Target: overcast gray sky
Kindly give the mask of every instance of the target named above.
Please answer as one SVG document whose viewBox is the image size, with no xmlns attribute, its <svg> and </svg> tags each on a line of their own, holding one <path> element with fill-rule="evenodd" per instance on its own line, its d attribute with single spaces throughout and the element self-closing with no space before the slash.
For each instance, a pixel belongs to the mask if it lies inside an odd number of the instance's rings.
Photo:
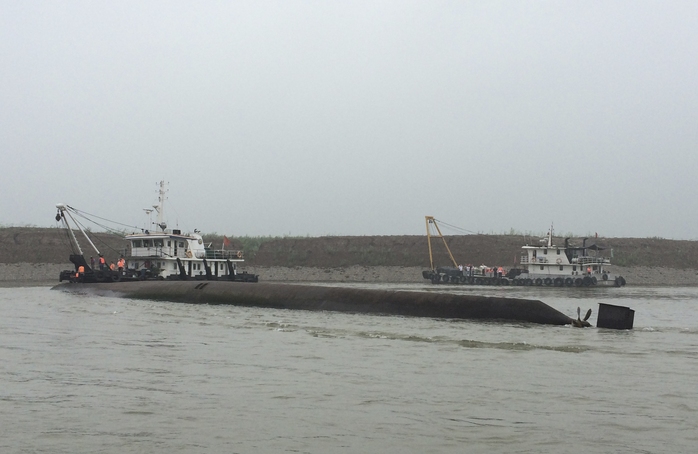
<svg viewBox="0 0 698 454">
<path fill-rule="evenodd" d="M 0 224 L 52 226 L 57 201 L 127 224 L 144 225 L 144 209 L 156 202 L 156 181 L 168 181 L 169 225 L 229 235 L 374 235 L 423 234 L 425 214 L 477 233 L 544 232 L 553 221 L 557 231 L 615 237 L 698 238 L 698 2 L 694 1 L 245 1 L 0 1 L 0 144 L 2 156 Z"/>
</svg>

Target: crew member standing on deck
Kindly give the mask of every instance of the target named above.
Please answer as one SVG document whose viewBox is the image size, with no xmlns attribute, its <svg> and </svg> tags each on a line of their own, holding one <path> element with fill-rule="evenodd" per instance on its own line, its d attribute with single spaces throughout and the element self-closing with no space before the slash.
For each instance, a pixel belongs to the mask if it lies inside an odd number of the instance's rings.
<svg viewBox="0 0 698 454">
<path fill-rule="evenodd" d="M 106 262 L 102 254 L 99 254 L 99 266 L 100 270 L 103 270 L 106 265 Z"/>
<path fill-rule="evenodd" d="M 93 256 L 91 256 L 90 259 L 90 266 L 93 271 L 95 270 L 95 260 Z"/>
<path fill-rule="evenodd" d="M 122 257 L 118 260 L 117 264 L 119 273 L 120 272 L 122 272 L 125 267 L 125 260 L 122 255 Z"/>
<path fill-rule="evenodd" d="M 84 278 L 85 268 L 82 264 L 78 267 L 77 278 L 78 282 L 84 282 Z"/>
</svg>

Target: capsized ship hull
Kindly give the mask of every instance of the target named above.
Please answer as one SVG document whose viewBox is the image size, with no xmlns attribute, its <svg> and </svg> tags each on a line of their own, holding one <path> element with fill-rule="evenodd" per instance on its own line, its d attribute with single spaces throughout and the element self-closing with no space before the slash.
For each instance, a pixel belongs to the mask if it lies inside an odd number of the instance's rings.
<svg viewBox="0 0 698 454">
<path fill-rule="evenodd" d="M 76 293 L 199 304 L 227 304 L 239 306 L 325 311 L 456 319 L 515 321 L 555 325 L 570 325 L 573 320 L 566 315 L 538 300 L 478 296 L 419 291 L 400 291 L 273 283 L 259 283 L 254 285 L 232 282 L 208 281 L 141 281 L 128 283 L 118 282 L 107 284 L 60 284 L 52 288 Z"/>
</svg>

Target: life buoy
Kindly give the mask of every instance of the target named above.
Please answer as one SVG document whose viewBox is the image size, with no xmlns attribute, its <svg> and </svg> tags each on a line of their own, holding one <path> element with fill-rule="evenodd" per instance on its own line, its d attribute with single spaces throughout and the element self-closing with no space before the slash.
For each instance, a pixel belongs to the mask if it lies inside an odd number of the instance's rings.
<svg viewBox="0 0 698 454">
<path fill-rule="evenodd" d="M 558 265 L 561 264 L 562 261 L 559 257 L 556 261 L 556 262 Z"/>
<path fill-rule="evenodd" d="M 240 258 L 242 258 L 243 254 L 242 255 L 242 251 L 238 251 L 237 253 L 237 257 Z"/>
<path fill-rule="evenodd" d="M 186 257 L 189 258 L 193 257 L 192 256 L 192 252 L 191 251 L 187 251 L 186 253 Z"/>
</svg>

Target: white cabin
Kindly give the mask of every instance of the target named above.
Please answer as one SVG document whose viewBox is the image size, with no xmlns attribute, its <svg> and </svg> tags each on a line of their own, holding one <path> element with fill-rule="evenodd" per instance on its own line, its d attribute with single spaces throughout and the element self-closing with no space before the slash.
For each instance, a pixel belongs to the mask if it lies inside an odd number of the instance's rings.
<svg viewBox="0 0 698 454">
<path fill-rule="evenodd" d="M 165 183 L 161 180 L 159 194 L 159 204 L 153 206 L 158 215 L 155 227 L 160 231 L 152 232 L 146 229 L 139 233 L 135 233 L 124 236 L 128 243 L 128 249 L 125 254 L 126 268 L 131 270 L 142 271 L 148 270 L 152 277 L 166 278 L 171 276 L 180 274 L 180 266 L 188 277 L 207 276 L 207 266 L 212 277 L 224 277 L 236 274 L 236 264 L 244 261 L 242 251 L 238 250 L 225 250 L 222 245 L 221 249 L 212 249 L 211 244 L 205 245 L 202 236 L 197 232 L 184 234 L 178 229 L 168 229 L 164 219 Z M 151 210 L 145 210 L 150 214 Z"/>
<path fill-rule="evenodd" d="M 611 265 L 610 259 L 601 255 L 600 251 L 604 249 L 594 245 L 587 246 L 585 238 L 582 247 L 571 247 L 565 239 L 565 245 L 561 247 L 553 244 L 553 231 L 552 226 L 546 237 L 540 241 L 544 244 L 537 246 L 527 245 L 522 247 L 523 251 L 520 262 L 523 272 L 515 279 L 520 280 L 524 279 L 529 281 L 529 285 L 551 285 L 560 286 L 610 284 L 617 285 L 616 278 L 608 269 Z"/>
</svg>

